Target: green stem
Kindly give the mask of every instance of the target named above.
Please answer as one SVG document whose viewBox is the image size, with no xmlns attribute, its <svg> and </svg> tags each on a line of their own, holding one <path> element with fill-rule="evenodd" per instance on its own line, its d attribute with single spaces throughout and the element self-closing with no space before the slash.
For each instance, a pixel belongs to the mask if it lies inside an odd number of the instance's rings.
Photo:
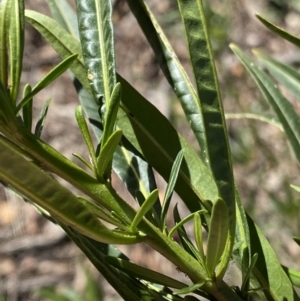
<svg viewBox="0 0 300 301">
<path fill-rule="evenodd" d="M 86 194 L 109 210 L 115 212 L 130 224 L 136 213 L 132 207 L 131 207 L 121 198 L 117 194 L 109 184 L 101 184 L 94 178 L 62 155 L 50 146 L 37 138 L 22 127 L 18 126 L 18 130 L 14 134 L 12 140 L 19 145 L 40 162 L 50 171 L 56 174 Z M 139 224 L 138 230 L 146 234 L 145 241 L 149 246 L 160 253 L 178 267 L 195 283 L 205 280 L 207 276 L 206 272 L 197 260 L 182 249 L 182 247 L 170 238 L 169 238 L 144 218 Z M 223 281 L 213 282 L 208 281 L 203 285 L 202 289 L 213 296 L 220 301 L 241 301 L 240 297 Z"/>
</svg>

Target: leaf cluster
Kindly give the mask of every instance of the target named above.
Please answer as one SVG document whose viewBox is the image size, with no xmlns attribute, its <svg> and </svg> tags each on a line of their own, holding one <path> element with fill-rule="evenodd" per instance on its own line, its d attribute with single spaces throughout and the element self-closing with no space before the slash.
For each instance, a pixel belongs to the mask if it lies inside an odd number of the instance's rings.
<svg viewBox="0 0 300 301">
<path fill-rule="evenodd" d="M 233 176 L 231 155 L 224 111 L 202 0 L 177 0 L 178 8 L 184 29 L 194 80 L 189 78 L 156 18 L 143 0 L 126 0 L 154 52 L 165 76 L 175 93 L 201 149 L 201 154 L 197 153 L 160 112 L 116 72 L 111 0 L 77 0 L 75 13 L 66 0 L 48 0 L 54 19 L 33 11 L 25 10 L 23 0 L 3 0 L 0 5 L 0 179 L 9 188 L 13 189 L 26 201 L 30 202 L 48 218 L 63 228 L 99 271 L 125 300 L 196 300 L 198 295 L 210 300 L 251 300 L 253 293 L 261 300 L 291 301 L 299 299 L 292 285 L 299 286 L 299 273 L 295 270 L 281 266 L 272 248 L 263 234 L 244 210 Z M 77 154 L 73 155 L 86 165 L 86 170 L 68 159 L 40 138 L 51 100 L 46 101 L 37 123 L 33 126 L 33 104 L 35 96 L 68 69 L 77 91 L 80 104 L 76 109 L 75 116 L 89 154 L 88 160 Z M 300 152 L 299 116 L 266 73 L 239 48 L 232 44 L 233 50 L 252 76 L 276 114 L 279 122 L 286 134 L 298 160 Z M 33 87 L 27 85 L 20 91 L 24 45 L 24 31 L 25 21 L 35 27 L 63 60 Z M 137 265 L 116 248 L 114 244 L 135 244 L 142 242 L 160 253 L 188 277 L 186 283 Z M 297 96 L 299 91 L 299 75 L 297 71 L 258 52 L 254 53 L 277 80 Z M 112 171 L 118 176 L 139 205 L 139 209 L 135 210 L 115 192 L 111 180 Z M 230 287 L 223 279 L 232 258 L 241 270 L 242 286 Z M 299 46 L 299 39 L 259 17 L 265 25 L 285 39 Z M 171 211 L 170 204 L 174 191 L 178 194 L 191 213 L 182 217 L 177 205 Z M 168 183 L 165 193 L 160 201 L 153 170 L 160 174 Z M 54 175 L 60 177 L 78 189 L 78 196 L 55 180 Z M 193 221 L 193 234 L 186 231 L 185 226 L 188 221 Z M 166 221 L 170 211 L 175 223 L 171 227 Z M 207 231 L 207 243 L 203 237 L 203 231 Z M 93 143 L 92 135 L 96 137 L 97 145 Z M 174 240 L 175 231 L 179 241 Z"/>
</svg>

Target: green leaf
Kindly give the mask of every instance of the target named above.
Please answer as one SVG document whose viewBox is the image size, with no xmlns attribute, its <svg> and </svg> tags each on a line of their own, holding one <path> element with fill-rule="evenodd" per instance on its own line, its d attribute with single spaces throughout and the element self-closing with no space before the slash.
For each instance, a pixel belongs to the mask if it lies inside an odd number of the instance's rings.
<svg viewBox="0 0 300 301">
<path fill-rule="evenodd" d="M 299 47 L 300 47 L 300 39 L 294 36 L 277 26 L 268 21 L 260 15 L 256 14 L 256 18 L 257 17 L 259 21 L 261 21 L 263 25 L 264 25 L 269 29 L 281 37 L 295 45 Z"/>
<path fill-rule="evenodd" d="M 114 53 L 113 30 L 111 16 L 112 10 L 111 1 L 95 0 L 76 0 L 77 13 L 81 44 L 83 51 L 83 55 L 88 78 L 90 82 L 92 90 L 96 100 L 100 102 L 100 107 L 103 102 L 108 108 L 108 104 L 112 91 L 116 84 L 115 63 Z"/>
<path fill-rule="evenodd" d="M 199 200 L 210 209 L 210 205 L 207 200 L 215 201 L 218 196 L 218 190 L 210 172 L 194 150 L 178 133 L 167 119 L 149 102 L 144 98 L 123 79 L 118 78 L 122 85 L 122 104 L 121 106 L 126 113 L 126 118 L 124 118 L 124 112 L 119 112 L 117 123 L 118 127 L 122 129 L 125 136 L 144 156 L 151 166 L 168 182 L 170 171 L 178 153 L 183 150 L 185 160 L 182 163 L 175 187 L 175 191 L 179 194 L 191 212 L 194 212 L 200 209 Z M 131 120 L 128 124 L 127 116 Z"/>
<path fill-rule="evenodd" d="M 287 300 L 296 301 L 300 299 L 296 294 L 290 281 L 280 264 L 277 258 L 275 253 L 265 237 L 254 223 L 248 215 L 248 224 L 250 232 L 251 248 L 252 257 L 256 252 L 258 255 L 257 261 L 252 273 L 259 282 L 261 287 L 264 288 L 263 292 L 266 296 L 267 300 L 278 301 Z"/>
<path fill-rule="evenodd" d="M 31 98 L 23 108 L 23 120 L 25 128 L 27 128 L 31 133 L 32 123 L 32 117 L 33 103 Z M 26 85 L 25 86 L 23 92 L 23 98 L 27 96 L 31 91 L 32 89 L 30 85 L 28 84 Z"/>
<path fill-rule="evenodd" d="M 203 118 L 203 129 L 205 133 L 209 164 L 211 170 L 219 190 L 219 197 L 223 199 L 227 206 L 229 216 L 228 241 L 226 245 L 226 251 L 221 261 L 219 270 L 221 274 L 224 274 L 230 261 L 230 255 L 233 247 L 236 223 L 235 210 L 235 192 L 230 149 L 222 101 L 219 88 L 217 74 L 214 62 L 211 44 L 209 38 L 202 1 L 200 0 L 178 0 L 178 5 L 184 26 L 190 58 L 195 80 Z"/>
<path fill-rule="evenodd" d="M 121 99 L 121 87 L 120 83 L 117 83 L 113 90 L 110 98 L 108 102 L 107 103 L 106 114 L 104 120 L 104 129 L 101 141 L 101 145 L 104 146 L 109 138 L 113 132 L 116 124 L 116 120 L 119 107 Z M 101 147 L 100 149 L 100 154 L 101 152 Z"/>
<path fill-rule="evenodd" d="M 128 230 L 128 227 L 125 227 L 122 221 L 120 223 L 120 219 L 118 219 L 114 217 L 104 209 L 93 202 L 86 199 L 80 196 L 77 196 L 77 198 L 82 204 L 85 208 L 86 208 L 96 216 L 102 220 L 104 220 L 109 223 L 118 227 L 118 228 L 124 230 L 125 232 L 127 228 Z"/>
<path fill-rule="evenodd" d="M 7 0 L 2 0 L 0 4 L 0 81 L 4 87 L 7 87 L 8 83 L 8 57 L 7 48 L 8 42 L 7 40 L 9 35 L 8 30 L 9 32 L 9 26 L 10 16 L 8 16 L 9 8 L 9 1 Z"/>
<path fill-rule="evenodd" d="M 202 267 L 203 265 L 203 269 L 204 271 L 204 267 L 203 262 L 201 256 L 198 251 L 194 246 L 190 239 L 189 238 L 183 225 L 184 223 L 185 222 L 194 217 L 190 215 L 185 218 L 183 224 L 178 209 L 178 204 L 176 204 L 173 210 L 173 216 L 175 224 L 175 225 L 168 235 L 168 237 L 172 237 L 170 236 L 177 230 L 179 237 L 181 243 L 185 251 L 198 260 Z M 177 225 L 180 224 L 178 228 Z M 199 213 L 195 213 L 193 214 L 197 214 Z"/>
<path fill-rule="evenodd" d="M 51 100 L 52 99 L 48 99 L 43 106 L 40 113 L 39 118 L 36 124 L 35 129 L 35 134 L 39 139 L 41 136 L 42 132 L 45 122 L 47 116 L 48 110 Z"/>
<path fill-rule="evenodd" d="M 183 151 L 180 151 L 176 157 L 172 167 L 169 180 L 167 186 L 163 202 L 162 210 L 161 215 L 162 227 L 162 231 L 164 231 L 166 227 L 166 218 L 171 200 L 174 189 L 178 176 L 183 157 Z"/>
<path fill-rule="evenodd" d="M 59 64 L 52 69 L 44 78 L 33 87 L 31 92 L 24 97 L 22 100 L 18 105 L 16 109 L 16 113 L 17 112 L 35 95 L 43 89 L 50 84 L 65 72 L 77 58 L 78 54 L 74 54 L 69 57 L 65 59 Z"/>
<path fill-rule="evenodd" d="M 194 214 L 194 234 L 196 245 L 198 249 L 198 251 L 203 263 L 205 262 L 205 257 L 203 247 L 202 230 L 201 216 L 199 212 L 198 214 Z"/>
<path fill-rule="evenodd" d="M 175 232 L 176 231 L 184 225 L 184 224 L 193 219 L 196 214 L 200 214 L 208 212 L 205 210 L 200 210 L 198 211 L 190 214 L 183 219 L 178 222 L 176 222 L 176 224 L 170 231 L 168 235 L 170 237 L 172 237 Z"/>
<path fill-rule="evenodd" d="M 14 149 L 9 146 L 2 138 L 0 141 L 0 150 L 1 154 L 0 161 L 0 179 L 13 187 L 21 194 L 47 211 L 57 219 L 65 223 L 93 239 L 108 243 L 133 243 L 141 240 L 135 235 L 123 234 L 110 230 L 101 223 L 96 216 L 85 207 L 70 191 L 59 184 L 50 176 L 28 161 Z"/>
<path fill-rule="evenodd" d="M 20 81 L 22 69 L 22 65 L 24 48 L 24 0 L 9 0 L 10 10 L 10 20 L 9 33 L 10 69 L 10 76 L 11 84 L 10 94 L 12 103 L 15 104 L 18 96 L 19 90 Z"/>
<path fill-rule="evenodd" d="M 126 260 L 122 260 L 122 259 L 109 256 L 107 256 L 106 261 L 113 266 L 118 269 L 133 277 L 137 277 L 137 278 L 169 287 L 180 289 L 185 288 L 186 284 L 183 283 L 162 274 L 146 268 L 140 266 L 130 262 Z"/>
<path fill-rule="evenodd" d="M 261 69 L 236 46 L 231 44 L 231 48 L 239 58 L 247 69 L 255 81 L 264 96 L 273 109 L 276 114 L 278 119 L 281 123 L 289 141 L 294 151 L 296 158 L 300 163 L 300 129 L 299 127 L 300 119 L 292 106 L 288 101 L 281 93 L 278 88 Z"/>
<path fill-rule="evenodd" d="M 190 286 L 183 288 L 179 290 L 174 293 L 175 295 L 186 294 L 191 293 L 202 287 L 205 282 L 204 280 L 203 282 L 194 284 Z"/>
<path fill-rule="evenodd" d="M 300 272 L 294 269 L 283 266 L 282 267 L 283 269 L 289 278 L 293 285 L 299 288 L 300 286 Z"/>
<path fill-rule="evenodd" d="M 105 145 L 101 146 L 100 154 L 99 155 L 96 162 L 97 170 L 97 175 L 98 179 L 102 181 L 103 180 L 110 179 L 111 174 L 112 160 L 117 147 L 119 144 L 122 137 L 122 130 L 118 130 L 114 132 L 113 132 L 109 138 L 108 139 Z"/>
<path fill-rule="evenodd" d="M 72 153 L 72 155 L 78 159 L 80 161 L 87 167 L 94 172 L 94 167 L 83 158 L 83 157 L 76 153 Z"/>
<path fill-rule="evenodd" d="M 238 250 L 238 255 L 235 256 L 235 252 L 232 253 L 237 263 L 240 267 L 242 274 L 242 282 L 245 282 L 250 265 L 250 258 L 252 257 L 250 236 L 247 218 L 243 205 L 242 205 L 239 193 L 236 186 L 236 222 L 237 220 L 236 229 L 236 234 L 235 236 L 238 247 L 237 252 Z"/>
<path fill-rule="evenodd" d="M 25 10 L 26 21 L 36 28 L 61 57 L 63 60 L 75 54 L 78 54 L 78 57 L 70 67 L 70 69 L 76 76 L 82 85 L 87 91 L 91 91 L 91 89 L 86 73 L 83 61 L 81 45 L 80 42 L 73 37 L 63 28 L 54 20 L 44 15 L 34 11 Z M 99 118 L 98 110 L 96 110 L 97 118 Z M 94 101 L 95 105 L 97 103 Z"/>
<path fill-rule="evenodd" d="M 242 283 L 241 290 L 242 294 L 245 295 L 246 295 L 249 290 L 249 282 L 251 275 L 252 272 L 254 268 L 257 261 L 258 255 L 256 252 L 252 257 L 249 268 L 248 269 Z"/>
<path fill-rule="evenodd" d="M 75 114 L 78 125 L 82 135 L 86 143 L 89 153 L 92 163 L 93 168 L 96 173 L 97 165 L 97 161 L 94 147 L 89 131 L 85 118 L 83 113 L 82 106 L 77 106 L 76 111 L 75 109 Z"/>
<path fill-rule="evenodd" d="M 79 34 L 78 27 L 77 16 L 73 9 L 70 5 L 66 0 L 48 0 L 47 2 L 52 14 L 58 23 L 73 36 L 79 39 Z"/>
<path fill-rule="evenodd" d="M 147 197 L 143 204 L 140 208 L 136 214 L 135 218 L 133 220 L 130 229 L 132 230 L 130 231 L 134 233 L 137 231 L 137 227 L 140 222 L 148 211 L 152 208 L 155 202 L 157 201 L 158 197 L 158 189 L 156 189 Z"/>
<path fill-rule="evenodd" d="M 82 106 L 87 115 L 95 133 L 97 138 L 100 139 L 102 135 L 102 127 L 98 110 L 98 105 L 89 92 L 91 90 L 89 82 L 87 78 L 82 56 L 80 43 L 53 20 L 48 17 L 32 11 L 26 11 L 26 20 L 35 27 L 52 46 L 63 59 L 75 53 L 79 54 L 77 59 L 70 68 L 75 75 L 77 79 L 74 80 L 75 87 L 79 91 L 79 95 Z M 115 172 L 125 184 L 131 194 L 135 197 L 135 193 L 138 189 L 146 196 L 156 188 L 155 178 L 151 167 L 144 159 L 140 152 L 138 152 L 128 140 L 122 137 L 122 148 L 118 148 L 114 154 L 113 167 Z M 161 208 L 158 201 L 154 207 L 159 217 Z M 128 86 L 126 91 L 133 88 L 126 82 L 124 83 Z M 160 227 L 159 221 L 156 220 L 157 227 Z M 125 115 L 123 118 L 127 118 Z"/>
<path fill-rule="evenodd" d="M 300 96 L 300 76 L 299 72 L 295 69 L 287 65 L 273 59 L 269 56 L 264 54 L 259 51 L 256 50 L 252 52 L 257 56 L 259 60 L 269 71 L 272 76 L 281 84 L 287 88 L 289 92 L 293 93 L 297 100 L 299 100 Z"/>
<path fill-rule="evenodd" d="M 215 268 L 219 263 L 220 259 L 224 252 L 228 233 L 229 223 L 229 218 L 228 211 L 227 207 L 225 203 L 222 199 L 218 199 L 213 206 L 210 225 L 209 229 L 206 256 L 206 264 L 207 270 L 209 274 L 212 279 L 214 278 Z M 217 276 L 219 279 L 219 270 Z"/>
<path fill-rule="evenodd" d="M 205 164 L 207 161 L 207 150 L 206 139 L 203 127 L 203 119 L 198 97 L 191 82 L 172 47 L 155 17 L 145 3 L 141 0 L 126 0 L 132 12 L 135 16 L 149 43 L 154 51 L 159 64 L 165 76 L 181 103 L 182 107 L 201 148 L 201 154 Z"/>
</svg>

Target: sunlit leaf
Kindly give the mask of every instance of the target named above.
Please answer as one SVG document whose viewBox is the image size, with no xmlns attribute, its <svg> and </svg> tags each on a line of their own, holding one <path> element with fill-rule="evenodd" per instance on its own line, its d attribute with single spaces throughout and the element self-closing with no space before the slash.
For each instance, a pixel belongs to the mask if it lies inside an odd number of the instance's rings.
<svg viewBox="0 0 300 301">
<path fill-rule="evenodd" d="M 83 112 L 82 107 L 80 106 L 78 106 L 75 111 L 75 114 L 78 125 L 82 135 L 86 143 L 89 153 L 92 163 L 94 169 L 96 172 L 97 162 L 94 146 L 90 135 L 90 134 Z"/>
<path fill-rule="evenodd" d="M 165 76 L 181 103 L 182 107 L 201 148 L 201 153 L 204 163 L 208 162 L 207 155 L 207 144 L 203 126 L 203 119 L 198 97 L 191 82 L 172 47 L 155 17 L 147 6 L 145 2 L 141 0 L 126 0 L 131 10 L 135 16 L 148 41 L 156 55 L 159 64 Z"/>
<path fill-rule="evenodd" d="M 223 107 L 213 55 L 203 6 L 201 0 L 177 0 L 183 23 L 192 67 L 203 118 L 203 129 L 199 127 L 199 131 L 204 130 L 206 139 L 207 149 L 207 156 L 209 165 L 219 190 L 219 195 L 225 202 L 227 206 L 229 217 L 229 224 L 226 247 L 226 251 L 221 261 L 219 270 L 222 275 L 224 275 L 230 260 L 230 257 L 234 242 L 234 237 L 236 224 L 235 215 L 235 192 L 230 149 Z"/>
<path fill-rule="evenodd" d="M 111 175 L 111 171 L 113 156 L 116 150 L 116 149 L 120 142 L 123 134 L 121 130 L 115 130 L 117 131 L 113 132 L 106 142 L 101 148 L 100 153 L 97 159 L 96 160 L 97 171 L 97 175 L 100 180 L 103 180 L 110 179 Z"/>
<path fill-rule="evenodd" d="M 10 13 L 9 36 L 9 48 L 10 56 L 9 54 L 10 62 L 10 77 L 11 83 L 9 83 L 10 87 L 12 104 L 15 104 L 18 96 L 19 90 L 20 81 L 22 69 L 23 54 L 24 50 L 24 19 L 24 0 L 9 0 L 10 6 Z"/>
<path fill-rule="evenodd" d="M 1 157 L 0 158 L 0 179 L 15 188 L 20 193 L 33 202 L 37 204 L 56 218 L 76 229 L 82 233 L 96 240 L 108 243 L 131 243 L 139 241 L 136 236 L 114 232 L 103 225 L 90 210 L 85 207 L 70 191 L 62 186 L 50 176 L 28 161 L 15 150 L 8 145 L 2 138 L 0 144 Z"/>
<path fill-rule="evenodd" d="M 83 55 L 88 78 L 90 82 L 93 93 L 100 106 L 104 103 L 107 107 L 112 91 L 116 84 L 116 79 L 114 53 L 114 46 L 112 20 L 111 21 L 112 6 L 111 1 L 95 0 L 76 0 L 77 13 L 81 44 L 83 51 Z"/>
<path fill-rule="evenodd" d="M 36 28 L 63 59 L 68 57 L 73 54 L 79 53 L 77 60 L 71 65 L 70 69 L 76 77 L 74 81 L 75 86 L 79 93 L 79 97 L 84 110 L 92 126 L 98 140 L 101 138 L 103 129 L 98 111 L 99 107 L 91 93 L 91 88 L 86 73 L 81 52 L 81 46 L 79 42 L 67 32 L 56 22 L 48 17 L 33 11 L 26 11 L 26 20 Z M 135 197 L 135 193 L 138 189 L 146 196 L 156 188 L 155 178 L 151 166 L 147 163 L 143 157 L 124 136 L 122 139 L 122 147 L 118 148 L 114 154 L 113 167 L 115 172 L 124 183 L 131 194 Z M 156 216 L 159 216 L 161 211 L 160 202 L 157 202 L 153 208 L 156 212 Z M 127 84 L 127 89 L 133 89 L 128 83 L 123 80 L 123 84 Z M 156 219 L 157 226 L 160 227 L 159 219 Z M 125 115 L 123 118 L 127 118 Z"/>
<path fill-rule="evenodd" d="M 61 74 L 65 72 L 76 59 L 78 55 L 79 54 L 74 54 L 69 57 L 65 59 L 51 70 L 46 76 L 33 87 L 30 93 L 26 95 L 18 105 L 16 109 L 16 113 L 17 112 L 35 95 L 58 78 Z"/>
<path fill-rule="evenodd" d="M 140 208 L 137 212 L 135 217 L 132 222 L 131 226 L 131 230 L 133 233 L 136 232 L 136 229 L 138 225 L 142 219 L 146 214 L 153 206 L 156 201 L 157 201 L 158 197 L 158 190 L 156 189 L 148 196 Z"/>
<path fill-rule="evenodd" d="M 206 256 L 206 266 L 209 273 L 211 277 L 214 277 L 215 268 L 218 265 L 225 248 L 228 233 L 229 223 L 229 218 L 228 211 L 227 207 L 225 203 L 222 199 L 218 199 L 213 206 L 211 220 L 209 229 Z M 217 273 L 217 277 L 219 276 Z"/>
<path fill-rule="evenodd" d="M 163 202 L 161 217 L 162 225 L 162 229 L 164 232 L 166 225 L 166 218 L 171 200 L 171 199 L 174 189 L 178 176 L 178 175 L 183 157 L 183 153 L 181 150 L 176 157 L 172 167 L 169 180 L 167 186 Z"/>
<path fill-rule="evenodd" d="M 10 19 L 8 15 L 8 5 L 9 1 L 7 0 L 2 0 L 0 4 L 0 81 L 5 88 L 8 84 L 8 55 L 7 51 L 9 24 Z"/>
<path fill-rule="evenodd" d="M 259 282 L 261 287 L 264 288 L 263 293 L 267 296 L 271 296 L 272 300 L 276 301 L 289 300 L 297 301 L 299 298 L 296 294 L 293 288 L 289 279 L 280 264 L 274 251 L 267 240 L 256 225 L 254 223 L 249 216 L 247 216 L 250 233 L 251 249 L 252 257 L 255 253 L 259 253 L 255 267 L 253 269 L 253 274 Z"/>
<path fill-rule="evenodd" d="M 73 36 L 79 39 L 79 35 L 77 17 L 75 12 L 70 5 L 67 0 L 47 0 L 49 6 L 52 14 L 59 24 Z"/>
</svg>

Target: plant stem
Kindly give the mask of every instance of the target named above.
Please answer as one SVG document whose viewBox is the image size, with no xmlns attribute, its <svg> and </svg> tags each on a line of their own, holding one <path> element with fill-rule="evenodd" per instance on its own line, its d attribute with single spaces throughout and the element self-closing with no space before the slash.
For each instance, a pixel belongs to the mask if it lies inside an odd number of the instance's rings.
<svg viewBox="0 0 300 301">
<path fill-rule="evenodd" d="M 110 185 L 99 183 L 97 179 L 91 176 L 50 146 L 42 141 L 20 126 L 18 126 L 18 130 L 14 133 L 13 141 L 23 148 L 49 170 L 62 178 L 103 206 L 109 210 L 114 211 L 130 224 L 136 213 L 114 190 Z M 170 238 L 169 238 L 144 218 L 139 224 L 138 230 L 146 234 L 145 241 L 149 246 L 160 253 L 169 260 L 196 283 L 207 279 L 207 275 L 205 270 L 195 258 L 190 255 L 178 244 Z M 213 296 L 220 301 L 241 301 L 240 297 L 223 281 L 215 282 L 208 281 L 203 285 L 202 289 Z"/>
</svg>

